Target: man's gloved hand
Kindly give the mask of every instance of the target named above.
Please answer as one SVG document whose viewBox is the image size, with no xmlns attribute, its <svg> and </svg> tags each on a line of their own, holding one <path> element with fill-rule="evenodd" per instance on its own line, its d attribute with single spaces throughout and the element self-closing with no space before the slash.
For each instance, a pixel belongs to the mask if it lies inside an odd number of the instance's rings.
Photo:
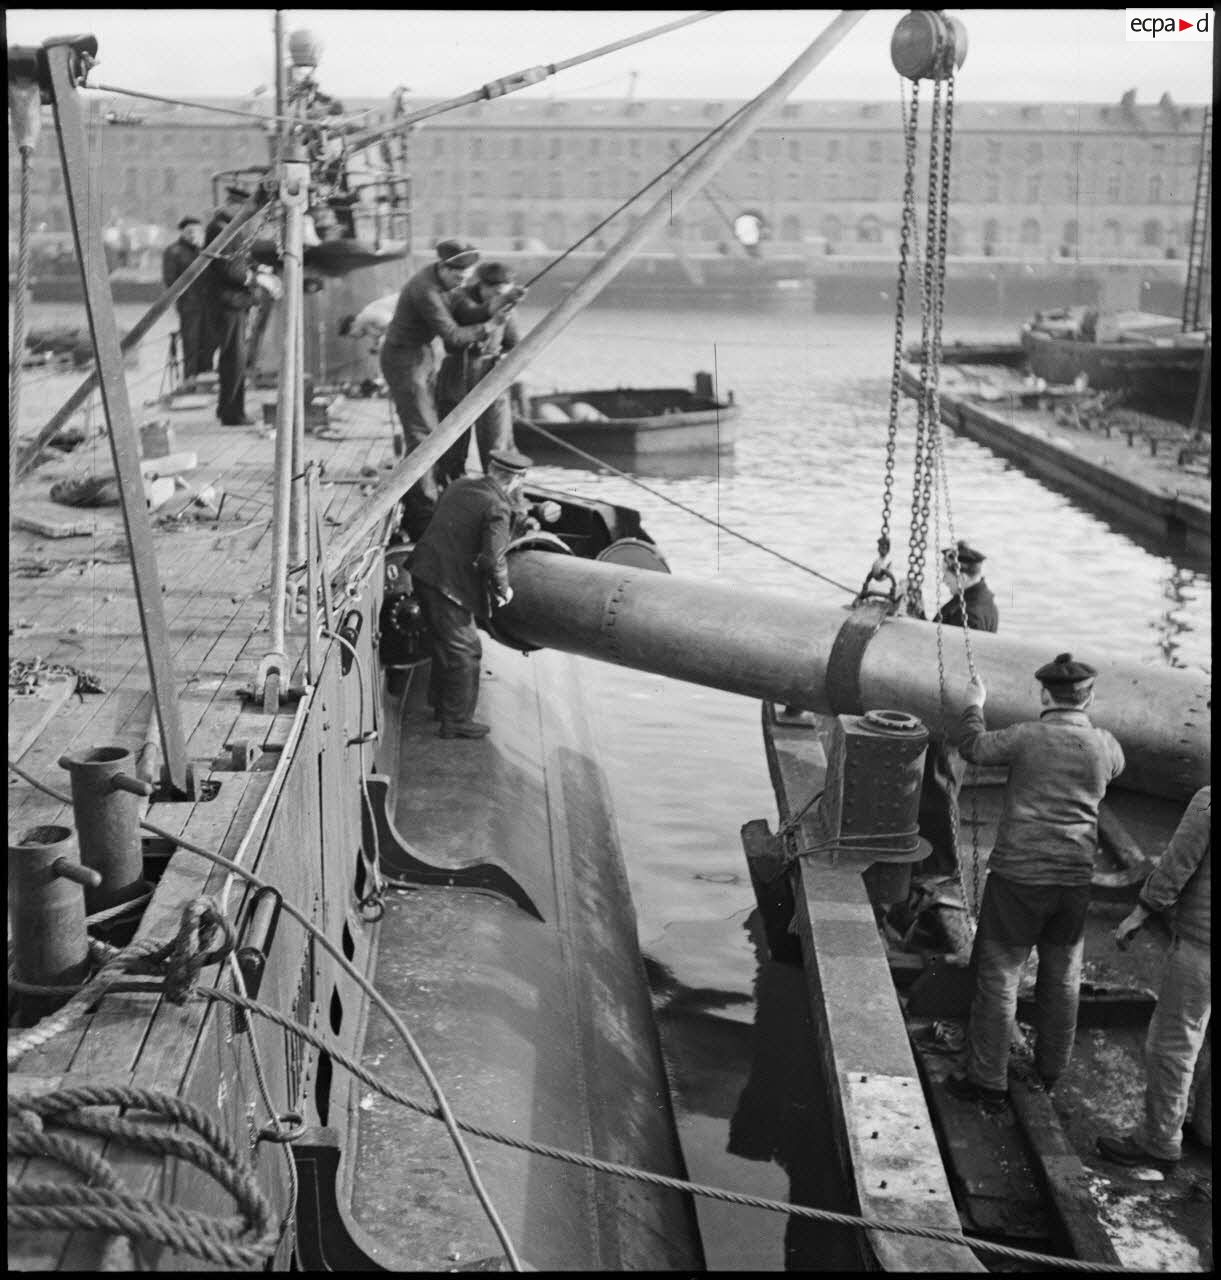
<svg viewBox="0 0 1221 1280">
<path fill-rule="evenodd" d="M 562 509 L 559 503 L 553 500 L 547 500 L 536 507 L 536 511 L 543 521 L 548 524 L 554 524 L 562 516 Z"/>
<path fill-rule="evenodd" d="M 506 606 L 511 602 L 514 593 L 511 587 L 507 587 L 502 591 L 495 591 L 495 604 L 498 609 Z"/>
<path fill-rule="evenodd" d="M 986 700 L 986 689 L 981 677 L 976 674 L 970 678 L 967 684 L 964 702 L 966 706 L 975 706 L 982 709 Z"/>
</svg>

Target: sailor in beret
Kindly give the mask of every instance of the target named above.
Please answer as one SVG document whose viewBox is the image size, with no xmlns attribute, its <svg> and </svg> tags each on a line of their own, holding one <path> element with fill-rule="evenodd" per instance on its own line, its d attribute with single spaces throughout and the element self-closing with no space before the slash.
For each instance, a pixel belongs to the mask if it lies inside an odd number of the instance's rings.
<svg viewBox="0 0 1221 1280">
<path fill-rule="evenodd" d="M 452 313 L 449 297 L 465 280 L 467 272 L 480 260 L 474 246 L 455 238 L 445 238 L 436 244 L 436 258 L 410 277 L 400 292 L 379 353 L 380 366 L 401 423 L 402 439 L 396 442 L 396 452 L 409 453 L 436 431 L 439 421 L 435 387 L 438 369 L 435 341 L 439 338 L 447 350 L 459 351 L 485 341 L 490 331 L 489 322 L 459 323 Z M 436 464 L 404 495 L 403 524 L 408 537 L 415 540 L 421 537 L 435 509 L 442 480 L 441 468 Z"/>
<path fill-rule="evenodd" d="M 475 620 L 488 621 L 494 607 L 506 606 L 512 598 L 506 555 L 531 460 L 515 451 L 493 451 L 486 474 L 457 479 L 440 493 L 434 515 L 410 555 L 409 566 L 415 591 L 434 639 L 429 694 L 443 739 L 477 739 L 488 735 L 489 726 L 472 719 L 479 693 L 482 647 Z"/>
<path fill-rule="evenodd" d="M 1098 840 L 1098 809 L 1108 786 L 1124 769 L 1123 749 L 1110 733 L 1093 725 L 1086 713 L 1093 701 L 1097 670 L 1065 652 L 1035 671 L 1042 707 L 1040 718 L 988 732 L 983 713 L 986 692 L 981 678 L 973 676 L 958 727 L 958 750 L 967 761 L 979 765 L 1007 765 L 1009 770 L 1002 812 L 979 915 L 974 952 L 976 983 L 970 1017 L 966 1074 L 949 1078 L 947 1087 L 957 1096 L 997 1110 L 1006 1104 L 1010 1033 L 1021 972 L 1033 946 L 1038 948 L 1035 1067 L 1043 1086 L 1049 1090 L 1069 1063 L 1075 1031 L 1082 968 L 1084 930 Z"/>
<path fill-rule="evenodd" d="M 483 342 L 458 349 L 448 348 L 438 376 L 436 393 L 438 417 L 445 418 L 521 339 L 512 311 L 526 290 L 515 283 L 514 269 L 500 261 L 480 261 L 470 281 L 454 290 L 447 299 L 455 321 L 461 326 L 484 323 L 488 326 L 488 336 Z M 513 448 L 512 412 L 507 394 L 502 394 L 478 417 L 473 428 L 482 465 L 486 468 L 492 452 Z M 442 484 L 465 473 L 471 433 L 468 429 L 449 449 L 439 465 Z"/>
</svg>

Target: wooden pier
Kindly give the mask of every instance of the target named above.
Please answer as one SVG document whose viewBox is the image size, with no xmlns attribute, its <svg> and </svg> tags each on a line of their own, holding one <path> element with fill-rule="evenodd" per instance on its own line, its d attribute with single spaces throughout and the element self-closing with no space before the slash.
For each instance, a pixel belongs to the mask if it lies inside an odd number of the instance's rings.
<svg viewBox="0 0 1221 1280">
<path fill-rule="evenodd" d="M 1068 495 L 1128 533 L 1174 547 L 1191 557 L 1211 561 L 1211 438 L 1199 440 L 1177 424 L 1119 407 L 1098 410 L 1097 398 L 1065 388 L 1039 387 L 1021 376 L 1022 348 L 977 348 L 965 344 L 945 347 L 939 408 L 943 422 Z M 902 389 L 914 399 L 920 392 L 920 366 L 909 361 L 902 369 Z"/>
</svg>

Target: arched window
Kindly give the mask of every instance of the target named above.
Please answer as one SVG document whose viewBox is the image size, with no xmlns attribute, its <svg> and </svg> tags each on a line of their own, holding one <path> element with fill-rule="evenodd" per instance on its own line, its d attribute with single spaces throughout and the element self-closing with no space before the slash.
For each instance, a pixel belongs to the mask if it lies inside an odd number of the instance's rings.
<svg viewBox="0 0 1221 1280">
<path fill-rule="evenodd" d="M 956 219 L 951 217 L 947 231 L 947 253 L 951 255 L 960 255 L 964 252 L 965 236 L 963 225 Z"/>
<path fill-rule="evenodd" d="M 1063 244 L 1071 248 L 1075 248 L 1079 243 L 1079 225 L 1076 219 L 1072 219 L 1065 223 L 1062 234 L 1062 238 Z"/>
<path fill-rule="evenodd" d="M 1148 219 L 1142 225 L 1142 243 L 1148 248 L 1160 248 L 1163 242 L 1164 234 L 1163 227 L 1159 219 Z"/>
<path fill-rule="evenodd" d="M 479 211 L 472 211 L 469 215 L 469 232 L 472 237 L 478 240 L 487 238 L 489 234 L 489 225 L 486 213 Z"/>
<path fill-rule="evenodd" d="M 985 223 L 983 229 L 982 240 L 986 254 L 994 253 L 1000 242 L 1001 232 L 999 221 L 995 219 L 988 219 Z"/>
<path fill-rule="evenodd" d="M 525 236 L 525 216 L 523 212 L 519 210 L 515 210 L 511 212 L 509 219 L 509 234 L 515 238 L 520 238 Z"/>
<path fill-rule="evenodd" d="M 1148 198 L 1151 203 L 1160 202 L 1163 197 L 1163 178 L 1161 174 L 1152 174 L 1149 179 Z"/>
<path fill-rule="evenodd" d="M 843 227 L 839 218 L 833 215 L 828 215 L 822 219 L 820 226 L 820 233 L 826 240 L 829 246 L 838 246 L 843 237 Z"/>
<path fill-rule="evenodd" d="M 555 169 L 550 172 L 548 186 L 548 198 L 563 198 L 563 175 L 560 169 Z"/>
<path fill-rule="evenodd" d="M 1121 224 L 1116 220 L 1112 219 L 1106 221 L 1103 228 L 1103 239 L 1105 248 L 1115 250 L 1121 249 L 1123 245 L 1123 234 Z"/>
<path fill-rule="evenodd" d="M 1038 246 L 1041 239 L 1041 228 L 1039 222 L 1031 217 L 1023 220 L 1020 231 L 1020 239 L 1023 246 L 1027 248 Z"/>
<path fill-rule="evenodd" d="M 856 236 L 858 243 L 867 244 L 880 244 L 882 240 L 882 227 L 880 221 L 872 215 L 867 215 L 858 221 L 856 231 Z"/>
<path fill-rule="evenodd" d="M 802 238 L 801 219 L 794 215 L 788 215 L 783 218 L 780 225 L 780 239 L 785 242 L 800 242 Z"/>
</svg>

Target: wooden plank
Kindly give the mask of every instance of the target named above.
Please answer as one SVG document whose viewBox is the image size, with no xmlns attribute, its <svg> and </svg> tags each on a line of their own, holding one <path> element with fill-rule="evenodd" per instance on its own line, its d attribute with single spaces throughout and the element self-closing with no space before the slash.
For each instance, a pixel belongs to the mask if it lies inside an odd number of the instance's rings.
<svg viewBox="0 0 1221 1280">
<path fill-rule="evenodd" d="M 10 695 L 8 702 L 8 750 L 10 759 L 19 760 L 49 722 L 75 690 L 77 678 L 70 676 L 52 676 L 44 680 L 28 694 Z"/>
<path fill-rule="evenodd" d="M 1095 1198 L 1090 1188 L 1088 1172 L 1066 1138 L 1049 1096 L 1031 1089 L 1023 1083 L 1015 1081 L 1010 1084 L 1011 1105 L 1020 1122 L 1034 1156 L 1035 1166 L 1041 1176 L 1053 1210 L 1063 1231 L 1071 1256 L 1081 1260 L 1120 1266 L 1121 1261 L 1109 1236 L 1097 1217 Z"/>
</svg>

